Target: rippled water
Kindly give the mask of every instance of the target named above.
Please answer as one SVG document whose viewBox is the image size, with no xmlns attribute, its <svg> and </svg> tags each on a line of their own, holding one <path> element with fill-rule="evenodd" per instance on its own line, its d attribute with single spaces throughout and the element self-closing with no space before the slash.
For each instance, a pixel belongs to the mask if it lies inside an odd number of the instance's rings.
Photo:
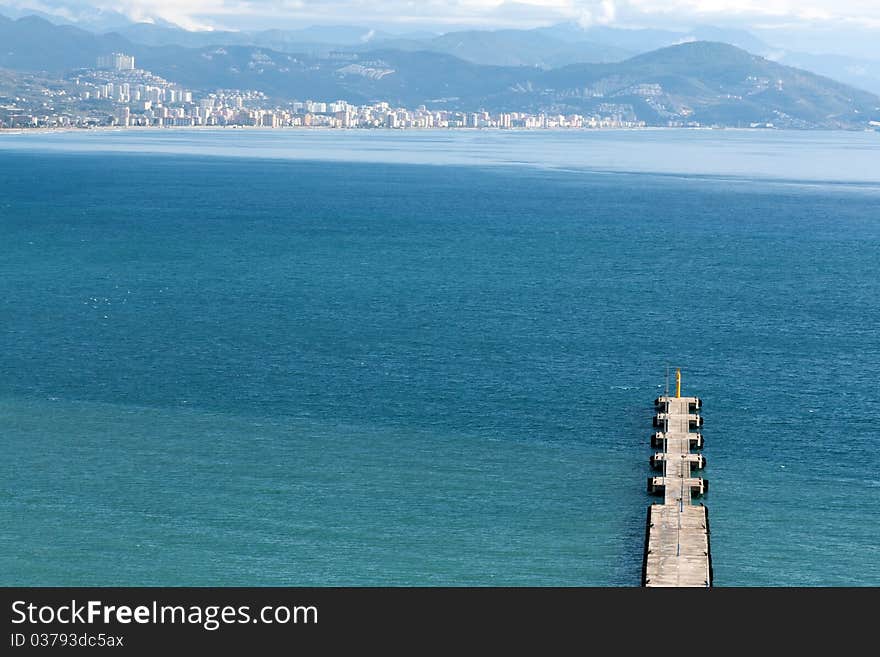
<svg viewBox="0 0 880 657">
<path fill-rule="evenodd" d="M 4 457 L 0 471 L 0 569 L 3 584 L 487 584 L 638 585 L 641 564 L 652 406 L 668 363 L 684 366 L 685 392 L 703 397 L 715 574 L 717 585 L 880 584 L 877 372 L 880 361 L 880 180 L 880 144 L 875 134 L 706 132 L 560 133 L 347 133 L 244 131 L 157 131 L 153 132 L 0 136 L 0 436 Z"/>
</svg>

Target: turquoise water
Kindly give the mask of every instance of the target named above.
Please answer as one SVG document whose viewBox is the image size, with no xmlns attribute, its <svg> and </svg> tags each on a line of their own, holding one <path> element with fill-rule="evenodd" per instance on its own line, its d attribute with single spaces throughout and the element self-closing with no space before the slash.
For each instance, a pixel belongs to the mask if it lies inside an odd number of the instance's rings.
<svg viewBox="0 0 880 657">
<path fill-rule="evenodd" d="M 707 132 L 587 133 L 353 133 L 157 131 L 153 132 L 0 136 L 0 437 L 4 457 L 0 466 L 0 583 L 7 585 L 314 585 L 409 584 L 638 585 L 641 565 L 652 406 L 668 363 L 683 365 L 685 392 L 703 397 L 715 574 L 717 585 L 880 585 L 880 470 L 877 373 L 880 354 L 880 140 L 876 134 Z"/>
</svg>

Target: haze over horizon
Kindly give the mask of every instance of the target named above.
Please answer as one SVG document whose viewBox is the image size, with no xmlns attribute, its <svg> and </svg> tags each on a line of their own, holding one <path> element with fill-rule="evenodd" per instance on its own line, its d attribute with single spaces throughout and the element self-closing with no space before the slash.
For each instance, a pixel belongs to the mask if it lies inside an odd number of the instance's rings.
<svg viewBox="0 0 880 657">
<path fill-rule="evenodd" d="M 370 39 L 372 29 L 399 34 L 432 32 L 437 33 L 469 29 L 526 29 L 568 22 L 584 27 L 645 28 L 686 31 L 705 24 L 729 30 L 747 30 L 780 49 L 819 53 L 828 53 L 880 60 L 880 4 L 870 0 L 761 0 L 521 0 L 514 2 L 499 0 L 390 0 L 380 3 L 357 0 L 189 0 L 184 3 L 171 0 L 0 0 L 0 14 L 16 17 L 32 13 L 93 29 L 111 30 L 130 22 L 169 24 L 191 30 L 233 30 L 300 29 L 315 25 L 349 25 L 367 28 L 363 38 Z"/>
</svg>

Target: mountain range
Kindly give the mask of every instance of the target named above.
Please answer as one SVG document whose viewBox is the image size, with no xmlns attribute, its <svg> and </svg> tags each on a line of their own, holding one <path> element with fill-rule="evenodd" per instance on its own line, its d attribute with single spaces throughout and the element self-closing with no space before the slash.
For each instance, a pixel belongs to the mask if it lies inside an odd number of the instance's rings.
<svg viewBox="0 0 880 657">
<path fill-rule="evenodd" d="M 880 98 L 873 94 L 801 69 L 789 67 L 727 43 L 689 39 L 633 56 L 627 47 L 662 44 L 671 34 L 656 30 L 637 31 L 596 28 L 586 31 L 567 24 L 533 30 L 469 31 L 430 37 L 383 35 L 353 28 L 249 33 L 188 32 L 172 26 L 127 26 L 118 33 L 96 34 L 71 26 L 59 26 L 30 15 L 16 20 L 0 17 L 0 68 L 61 74 L 80 68 L 94 67 L 96 57 L 116 50 L 134 54 L 140 66 L 193 89 L 239 88 L 259 90 L 279 99 L 344 99 L 355 103 L 382 100 L 407 106 L 423 105 L 461 110 L 576 112 L 610 112 L 634 116 L 656 126 L 683 122 L 743 126 L 762 124 L 803 128 L 862 128 L 880 117 Z M 603 41 L 584 39 L 585 33 Z M 749 34 L 737 36 L 747 43 Z M 756 39 L 750 46 L 762 47 Z"/>
<path fill-rule="evenodd" d="M 512 66 L 520 65 L 550 68 L 576 63 L 595 63 L 619 61 L 647 51 L 691 41 L 706 40 L 728 43 L 759 54 L 770 52 L 772 48 L 746 31 L 702 26 L 684 32 L 650 29 L 622 29 L 603 26 L 584 28 L 573 22 L 532 29 L 467 30 L 436 34 L 394 34 L 356 26 L 315 26 L 299 30 L 227 31 L 189 31 L 173 26 L 139 23 L 119 28 L 118 33 L 135 43 L 146 45 L 176 45 L 186 47 L 203 47 L 213 45 L 241 45 L 262 47 L 287 52 L 318 54 L 380 50 L 426 51 L 452 55 L 473 63 Z"/>
</svg>

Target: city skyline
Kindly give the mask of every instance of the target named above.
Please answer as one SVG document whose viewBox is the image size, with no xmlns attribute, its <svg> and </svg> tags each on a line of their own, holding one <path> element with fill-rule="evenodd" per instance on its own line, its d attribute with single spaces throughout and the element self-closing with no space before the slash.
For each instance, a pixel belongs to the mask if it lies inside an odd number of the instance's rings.
<svg viewBox="0 0 880 657">
<path fill-rule="evenodd" d="M 359 104 L 340 99 L 333 100 L 321 99 L 290 100 L 281 104 L 257 90 L 223 89 L 195 93 L 179 84 L 137 67 L 135 56 L 114 52 L 97 58 L 95 68 L 76 71 L 68 80 L 67 88 L 49 88 L 35 96 L 43 99 L 39 105 L 30 109 L 0 103 L 0 129 L 123 127 L 231 127 L 367 129 L 447 129 L 451 128 L 538 129 L 578 129 L 637 128 L 647 126 L 627 106 L 610 103 L 591 114 L 551 112 L 490 112 L 482 109 L 466 111 L 429 108 L 423 104 L 414 109 L 381 101 Z M 669 122 L 672 127 L 699 127 L 699 123 Z"/>
</svg>

